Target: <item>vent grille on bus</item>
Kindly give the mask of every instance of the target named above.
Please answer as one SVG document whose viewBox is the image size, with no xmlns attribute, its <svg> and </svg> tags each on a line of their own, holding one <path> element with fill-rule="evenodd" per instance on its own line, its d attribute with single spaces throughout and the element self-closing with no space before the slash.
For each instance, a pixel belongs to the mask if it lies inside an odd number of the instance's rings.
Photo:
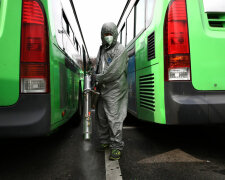
<svg viewBox="0 0 225 180">
<path fill-rule="evenodd" d="M 148 36 L 148 60 L 151 60 L 155 58 L 155 33 L 154 32 Z"/>
<path fill-rule="evenodd" d="M 217 13 L 219 14 L 208 14 L 208 18 L 209 24 L 211 27 L 224 28 L 225 26 L 225 16 L 224 12 L 223 14 L 221 13 Z"/>
<path fill-rule="evenodd" d="M 140 107 L 153 111 L 155 111 L 155 99 L 154 94 L 155 96 L 154 89 L 154 74 L 150 74 L 148 75 L 140 76 L 139 81 L 139 89 L 140 95 L 139 93 L 140 99 Z"/>
</svg>

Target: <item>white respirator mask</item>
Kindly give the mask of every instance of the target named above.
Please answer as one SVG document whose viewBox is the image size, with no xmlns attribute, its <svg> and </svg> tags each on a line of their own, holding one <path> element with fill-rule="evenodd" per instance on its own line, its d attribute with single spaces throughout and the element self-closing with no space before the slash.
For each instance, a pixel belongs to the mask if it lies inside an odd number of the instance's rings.
<svg viewBox="0 0 225 180">
<path fill-rule="evenodd" d="M 105 36 L 104 39 L 107 43 L 109 45 L 111 45 L 113 41 L 113 36 L 109 35 L 111 36 Z"/>
</svg>

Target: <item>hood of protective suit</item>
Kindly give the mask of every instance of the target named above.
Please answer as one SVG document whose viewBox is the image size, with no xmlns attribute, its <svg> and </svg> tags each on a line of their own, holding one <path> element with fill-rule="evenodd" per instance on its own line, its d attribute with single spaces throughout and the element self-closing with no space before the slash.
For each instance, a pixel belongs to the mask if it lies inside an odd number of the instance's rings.
<svg viewBox="0 0 225 180">
<path fill-rule="evenodd" d="M 107 48 L 107 49 L 115 46 L 117 42 L 118 34 L 117 26 L 112 22 L 107 23 L 103 24 L 101 32 L 101 36 L 102 42 L 103 45 L 107 45 L 107 43 L 104 38 L 104 34 L 108 33 L 112 34 L 113 38 L 113 40 L 112 44 L 108 47 Z"/>
</svg>

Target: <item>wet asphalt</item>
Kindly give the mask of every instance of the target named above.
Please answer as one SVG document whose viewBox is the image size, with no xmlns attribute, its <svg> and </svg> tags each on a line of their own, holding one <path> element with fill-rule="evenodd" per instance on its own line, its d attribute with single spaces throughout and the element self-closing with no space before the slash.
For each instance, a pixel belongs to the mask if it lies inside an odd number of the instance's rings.
<svg viewBox="0 0 225 180">
<path fill-rule="evenodd" d="M 225 179 L 225 125 L 203 126 L 166 126 L 153 124 L 140 121 L 129 115 L 125 122 L 125 127 L 123 135 L 125 143 L 122 159 L 119 161 L 122 174 L 124 180 L 140 180 L 144 179 L 163 180 L 175 179 L 182 180 L 204 180 Z M 53 134 L 47 137 L 24 139 L 0 139 L 0 180 L 15 180 L 19 179 L 24 180 L 65 180 L 87 180 L 105 180 L 105 161 L 104 153 L 95 152 L 95 149 L 98 143 L 95 125 L 93 128 L 93 139 L 89 142 L 83 141 L 82 132 L 82 124 L 74 126 L 73 119 Z"/>
<path fill-rule="evenodd" d="M 162 180 L 219 180 L 225 179 L 225 125 L 195 126 L 167 126 L 148 123 L 140 121 L 130 116 L 129 117 L 124 125 L 136 127 L 133 129 L 125 129 L 124 133 L 124 137 L 126 144 L 123 156 L 120 162 L 121 169 L 124 180 L 134 179 L 137 180 L 147 179 Z"/>
<path fill-rule="evenodd" d="M 47 137 L 24 139 L 5 139 L 0 140 L 0 180 L 84 180 L 90 180 L 88 179 L 98 180 L 105 179 L 105 163 L 104 153 L 95 152 L 96 146 L 95 132 L 91 141 L 84 141 L 82 134 L 82 123 L 78 124 L 71 120 L 51 135 Z"/>
</svg>

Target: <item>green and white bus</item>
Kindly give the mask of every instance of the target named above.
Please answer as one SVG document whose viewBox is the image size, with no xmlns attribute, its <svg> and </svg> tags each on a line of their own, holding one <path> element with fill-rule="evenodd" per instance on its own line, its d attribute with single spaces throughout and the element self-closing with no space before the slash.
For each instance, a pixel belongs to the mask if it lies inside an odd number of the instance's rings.
<svg viewBox="0 0 225 180">
<path fill-rule="evenodd" d="M 225 43 L 225 0 L 128 0 L 123 12 L 118 23 L 118 27 L 120 34 L 120 42 L 126 47 L 129 56 L 128 71 L 129 93 L 129 102 L 128 106 L 129 112 L 138 118 L 144 120 L 162 124 L 197 124 L 220 123 L 225 123 L 225 55 L 224 51 Z"/>
<path fill-rule="evenodd" d="M 29 137 L 47 135 L 70 119 L 81 107 L 82 89 L 83 77 L 82 64 L 83 58 L 88 56 L 87 51 L 73 3 L 69 0 L 1 0 L 0 3 L 0 137 Z"/>
</svg>

